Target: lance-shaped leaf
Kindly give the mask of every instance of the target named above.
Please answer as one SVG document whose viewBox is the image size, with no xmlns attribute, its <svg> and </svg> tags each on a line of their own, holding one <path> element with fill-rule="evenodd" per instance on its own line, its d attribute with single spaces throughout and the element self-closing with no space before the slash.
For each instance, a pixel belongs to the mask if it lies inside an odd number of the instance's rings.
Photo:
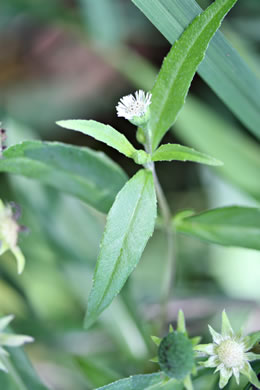
<svg viewBox="0 0 260 390">
<path fill-rule="evenodd" d="M 58 125 L 64 128 L 72 130 L 77 131 L 90 136 L 94 138 L 99 141 L 103 142 L 119 151 L 121 153 L 131 158 L 137 151 L 124 135 L 119 132 L 112 127 L 93 120 L 63 120 L 57 122 Z"/>
<path fill-rule="evenodd" d="M 156 215 L 156 197 L 152 173 L 148 170 L 140 170 L 134 177 L 130 179 L 119 193 L 108 215 L 106 227 L 101 244 L 100 253 L 98 258 L 91 292 L 89 298 L 85 326 L 88 327 L 94 322 L 102 311 L 111 303 L 113 299 L 120 291 L 128 277 L 136 266 L 141 256 L 147 242 L 153 232 Z"/>
<path fill-rule="evenodd" d="M 234 246 L 260 250 L 260 209 L 257 208 L 241 207 L 234 206 L 215 209 L 182 219 L 177 215 L 175 219 L 177 231 L 192 235 L 207 241 L 226 246 Z"/>
<path fill-rule="evenodd" d="M 3 154 L 4 159 L 0 159 L 0 171 L 12 173 L 39 180 L 41 182 L 52 186 L 64 192 L 79 198 L 102 212 L 107 212 L 113 203 L 116 195 L 126 182 L 127 177 L 120 167 L 102 153 L 93 151 L 87 148 L 78 147 L 55 142 L 54 143 L 37 141 L 26 141 L 6 149 Z"/>
<path fill-rule="evenodd" d="M 215 0 L 203 13 L 194 19 L 194 20 L 183 33 L 178 41 L 176 41 L 164 61 L 155 84 L 152 90 L 151 117 L 150 123 L 153 151 L 157 147 L 160 141 L 169 128 L 173 125 L 181 108 L 182 108 L 192 80 L 198 67 L 204 56 L 209 43 L 215 33 L 219 27 L 223 18 L 236 2 L 238 0 Z"/>
<path fill-rule="evenodd" d="M 190 161 L 210 165 L 216 166 L 223 165 L 220 161 L 206 154 L 198 152 L 191 148 L 176 144 L 163 144 L 153 153 L 152 158 L 153 161 L 170 161 L 174 160 L 183 161 Z"/>
<path fill-rule="evenodd" d="M 199 66 L 198 73 L 212 89 L 253 134 L 260 138 L 260 129 L 259 125 L 260 117 L 260 81 L 237 52 L 225 38 L 221 32 L 217 31 L 210 44 L 205 56 L 205 58 Z M 183 31 L 202 10 L 196 0 L 132 0 L 159 30 L 172 45 L 177 40 Z"/>
<path fill-rule="evenodd" d="M 96 390 L 183 390 L 183 384 L 179 383 L 175 380 L 169 380 L 168 382 L 164 374 L 159 372 L 159 373 L 131 376 L 132 377 L 122 379 L 118 381 L 102 387 Z"/>
</svg>

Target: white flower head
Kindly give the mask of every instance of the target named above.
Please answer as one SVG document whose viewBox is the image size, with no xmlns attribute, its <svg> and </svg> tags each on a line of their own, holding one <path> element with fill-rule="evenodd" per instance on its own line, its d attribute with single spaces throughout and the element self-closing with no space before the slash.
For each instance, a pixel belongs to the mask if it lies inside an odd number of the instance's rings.
<svg viewBox="0 0 260 390">
<path fill-rule="evenodd" d="M 152 97 L 151 93 L 146 93 L 142 90 L 140 90 L 135 92 L 135 96 L 131 94 L 126 96 L 122 97 L 116 107 L 118 117 L 124 117 L 132 123 L 138 126 L 147 123 L 149 119 L 150 113 L 149 107 L 151 103 L 151 99 Z"/>
<path fill-rule="evenodd" d="M 251 367 L 249 362 L 260 358 L 260 356 L 252 352 L 248 352 L 254 345 L 258 339 L 254 336 L 243 337 L 241 332 L 235 335 L 225 311 L 222 312 L 222 330 L 221 334 L 217 333 L 210 325 L 209 330 L 213 339 L 213 344 L 196 345 L 195 350 L 199 352 L 203 355 L 210 356 L 208 360 L 202 363 L 205 367 L 216 368 L 215 372 L 220 372 L 219 386 L 221 390 L 228 382 L 233 374 L 238 385 L 240 374 L 246 375 L 250 382 L 260 389 L 260 383 L 255 373 Z M 259 331 L 257 337 L 260 337 Z"/>
<path fill-rule="evenodd" d="M 24 345 L 24 344 L 33 342 L 34 340 L 32 337 L 24 335 L 18 335 L 5 332 L 4 331 L 5 329 L 15 317 L 13 315 L 5 316 L 5 317 L 0 318 L 0 370 L 7 372 L 8 372 L 8 370 L 5 364 L 6 359 L 9 354 L 8 353 L 4 348 L 5 347 L 18 347 Z"/>
<path fill-rule="evenodd" d="M 18 235 L 21 228 L 17 222 L 17 217 L 14 215 L 13 210 L 11 205 L 5 205 L 0 198 L 0 255 L 4 254 L 7 250 L 11 250 L 17 261 L 18 271 L 19 275 L 23 271 L 25 263 L 24 257 L 20 249 L 17 244 L 18 240 Z"/>
</svg>

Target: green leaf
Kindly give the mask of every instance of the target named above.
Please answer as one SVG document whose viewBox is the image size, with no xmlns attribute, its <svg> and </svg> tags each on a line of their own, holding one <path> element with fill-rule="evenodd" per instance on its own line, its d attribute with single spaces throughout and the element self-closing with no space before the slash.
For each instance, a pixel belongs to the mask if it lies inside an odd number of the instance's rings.
<svg viewBox="0 0 260 390">
<path fill-rule="evenodd" d="M 2 359 L 5 365 L 8 369 L 8 374 L 0 371 L 0 388 L 4 390 L 30 390 L 28 389 L 37 390 L 48 390 L 48 388 L 42 384 L 29 360 L 26 355 L 21 348 L 10 348 L 8 352 L 10 353 L 9 357 L 3 357 L 1 356 L 0 360 Z"/>
<path fill-rule="evenodd" d="M 78 147 L 55 142 L 55 143 L 36 141 L 26 141 L 6 149 L 3 154 L 4 158 L 0 160 L 0 171 L 12 173 L 39 180 L 41 182 L 52 186 L 62 191 L 70 194 L 84 201 L 104 213 L 108 212 L 118 192 L 126 182 L 127 178 L 124 172 L 118 166 L 102 153 L 93 151 L 87 148 Z"/>
<path fill-rule="evenodd" d="M 256 136 L 260 137 L 260 130 L 259 126 L 260 118 L 260 81 L 232 46 L 230 45 L 221 32 L 218 31 L 212 40 L 206 53 L 205 58 L 197 70 L 200 75 L 231 110 Z M 172 44 L 177 40 L 183 31 L 202 10 L 195 0 L 132 0 L 168 40 Z"/>
<path fill-rule="evenodd" d="M 260 209 L 256 208 L 242 207 L 233 206 L 210 210 L 184 219 L 176 218 L 176 227 L 177 231 L 189 234 L 207 241 L 226 246 L 234 246 L 260 250 Z"/>
<path fill-rule="evenodd" d="M 170 161 L 174 160 L 183 161 L 190 161 L 204 164 L 218 166 L 223 164 L 214 158 L 207 155 L 203 153 L 198 152 L 195 150 L 181 145 L 175 144 L 163 144 L 153 153 L 152 158 L 153 161 Z"/>
<path fill-rule="evenodd" d="M 177 383 L 174 379 L 167 382 L 165 380 L 165 375 L 159 372 L 159 373 L 132 376 L 128 378 L 122 379 L 118 381 L 105 386 L 96 390 L 161 390 L 183 390 L 183 384 Z"/>
<path fill-rule="evenodd" d="M 128 277 L 134 269 L 138 262 L 149 238 L 153 232 L 156 215 L 156 196 L 154 186 L 152 173 L 147 170 L 140 170 L 134 177 L 130 179 L 119 193 L 108 215 L 106 228 L 103 237 L 99 256 L 97 262 L 92 289 L 89 296 L 87 313 L 85 322 L 85 326 L 88 327 L 94 322 L 102 311 L 111 303 L 113 299 L 120 291 Z"/>
<path fill-rule="evenodd" d="M 174 123 L 180 110 L 184 104 L 191 82 L 200 63 L 204 59 L 205 52 L 212 37 L 219 27 L 223 18 L 226 14 L 233 6 L 237 0 L 216 0 L 208 8 L 191 23 L 183 33 L 178 41 L 176 41 L 164 61 L 152 91 L 151 115 L 150 124 L 153 151 L 157 147 L 165 133 Z"/>
<path fill-rule="evenodd" d="M 93 120 L 64 120 L 56 122 L 58 125 L 64 128 L 81 132 L 92 137 L 93 137 L 99 141 L 103 142 L 115 149 L 126 156 L 132 158 L 137 151 L 124 135 L 119 132 L 109 125 L 102 124 Z"/>
<path fill-rule="evenodd" d="M 259 179 L 260 163 L 260 147 L 249 136 L 244 133 L 230 121 L 226 120 L 200 101 L 194 99 L 193 97 L 189 96 L 183 110 L 177 120 L 174 131 L 181 140 L 185 143 L 212 155 L 223 162 L 224 164 L 219 173 L 225 176 L 226 179 L 251 195 L 258 200 L 260 200 L 260 183 Z"/>
</svg>

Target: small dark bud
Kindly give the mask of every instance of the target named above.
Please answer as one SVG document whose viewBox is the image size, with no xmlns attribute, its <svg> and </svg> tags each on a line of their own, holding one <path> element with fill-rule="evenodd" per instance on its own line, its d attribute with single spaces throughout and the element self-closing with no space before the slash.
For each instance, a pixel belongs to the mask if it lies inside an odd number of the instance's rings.
<svg viewBox="0 0 260 390">
<path fill-rule="evenodd" d="M 7 138 L 6 134 L 6 130 L 2 128 L 0 128 L 0 159 L 2 156 L 2 151 L 3 151 L 8 147 L 5 144 Z"/>
</svg>

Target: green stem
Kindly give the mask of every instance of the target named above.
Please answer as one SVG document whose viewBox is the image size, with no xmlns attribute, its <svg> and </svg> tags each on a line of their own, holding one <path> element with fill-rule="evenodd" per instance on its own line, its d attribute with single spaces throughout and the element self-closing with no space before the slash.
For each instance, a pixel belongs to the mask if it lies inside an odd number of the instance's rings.
<svg viewBox="0 0 260 390">
<path fill-rule="evenodd" d="M 162 291 L 161 297 L 163 308 L 162 307 L 163 317 L 165 317 L 167 308 L 166 307 L 168 301 L 170 297 L 171 289 L 174 280 L 175 270 L 175 264 L 174 241 L 174 233 L 171 221 L 171 214 L 169 206 L 161 186 L 156 173 L 154 163 L 152 169 L 157 196 L 163 219 L 167 240 L 167 254 L 164 274 L 163 278 Z"/>
<path fill-rule="evenodd" d="M 167 255 L 166 260 L 165 269 L 162 281 L 161 305 L 161 314 L 162 328 L 167 321 L 167 304 L 169 300 L 172 287 L 175 275 L 175 263 L 174 240 L 174 232 L 171 221 L 171 211 L 164 193 L 157 176 L 154 162 L 148 163 L 148 167 L 152 172 L 159 205 L 163 219 L 164 229 L 166 233 L 167 243 Z M 146 141 L 145 148 L 147 153 L 152 154 L 151 136 L 149 127 L 148 126 L 142 130 L 144 130 L 146 134 Z"/>
<path fill-rule="evenodd" d="M 12 377 L 14 381 L 17 385 L 19 389 L 20 390 L 28 390 L 19 374 L 16 370 L 15 368 L 8 357 L 2 356 L 1 355 L 1 360 L 2 358 L 4 364 L 8 370 L 8 374 Z"/>
</svg>

